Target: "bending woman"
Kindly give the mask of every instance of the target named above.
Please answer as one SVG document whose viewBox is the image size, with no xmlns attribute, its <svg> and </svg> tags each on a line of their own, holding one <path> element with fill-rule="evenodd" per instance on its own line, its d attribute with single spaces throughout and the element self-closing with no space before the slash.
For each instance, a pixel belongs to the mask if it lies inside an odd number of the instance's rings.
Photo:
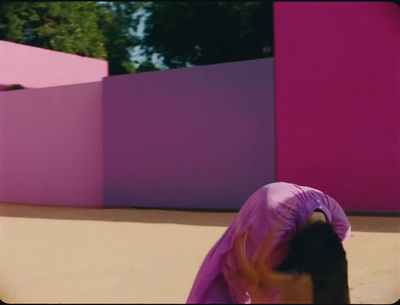
<svg viewBox="0 0 400 305">
<path fill-rule="evenodd" d="M 350 234 L 350 224 L 342 208 L 333 198 L 313 188 L 280 182 L 269 184 L 256 191 L 245 203 L 224 234 L 207 255 L 198 273 L 188 299 L 186 303 L 223 303 L 227 304 L 274 303 L 324 303 L 341 304 L 350 302 L 347 275 L 347 259 L 342 244 Z"/>
</svg>

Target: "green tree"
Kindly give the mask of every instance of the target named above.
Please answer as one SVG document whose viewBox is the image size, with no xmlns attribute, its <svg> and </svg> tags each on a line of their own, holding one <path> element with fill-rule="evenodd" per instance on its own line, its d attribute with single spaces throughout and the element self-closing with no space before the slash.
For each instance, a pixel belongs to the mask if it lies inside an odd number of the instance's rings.
<svg viewBox="0 0 400 305">
<path fill-rule="evenodd" d="M 133 73 L 139 72 L 131 61 L 131 50 L 140 43 L 135 34 L 138 20 L 132 17 L 143 4 L 134 2 L 13 2 L 4 3 L 0 4 L 0 39 L 38 47 L 107 60 L 109 64 L 109 74 L 113 75 Z"/>
<path fill-rule="evenodd" d="M 273 56 L 273 23 L 272 2 L 223 2 L 209 1 L 197 2 L 182 1 L 178 2 L 147 2 L 144 7 L 148 16 L 145 22 L 144 36 L 142 40 L 145 55 L 150 59 L 155 52 L 163 56 L 165 65 L 174 68 L 190 65 L 200 65 L 260 58 Z"/>
<path fill-rule="evenodd" d="M 24 87 L 22 85 L 18 84 L 12 84 L 14 85 L 7 86 L 2 88 L 2 91 L 11 91 L 24 89 Z"/>
<path fill-rule="evenodd" d="M 105 38 L 105 45 L 108 56 L 107 59 L 109 63 L 109 75 L 115 75 L 133 73 L 137 72 L 130 58 L 132 49 L 140 43 L 135 34 L 138 23 L 138 19 L 134 18 L 134 14 L 141 8 L 142 4 L 134 2 L 105 2 L 98 5 L 99 26 Z"/>
<path fill-rule="evenodd" d="M 105 38 L 98 25 L 97 6 L 95 2 L 11 2 L 0 4 L 0 39 L 44 48 L 101 59 L 107 59 L 107 54 L 105 44 L 104 45 Z"/>
<path fill-rule="evenodd" d="M 154 63 L 149 62 L 143 62 L 138 66 L 137 71 L 137 73 L 144 72 L 157 71 L 161 69 L 157 67 L 153 64 Z"/>
</svg>

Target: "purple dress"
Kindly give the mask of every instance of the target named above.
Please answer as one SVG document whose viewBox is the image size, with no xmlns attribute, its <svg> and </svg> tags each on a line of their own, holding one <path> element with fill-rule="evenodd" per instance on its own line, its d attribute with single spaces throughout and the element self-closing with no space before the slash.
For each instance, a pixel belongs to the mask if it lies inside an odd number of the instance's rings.
<svg viewBox="0 0 400 305">
<path fill-rule="evenodd" d="M 253 255 L 274 227 L 274 236 L 271 245 L 273 255 L 268 263 L 269 268 L 274 268 L 284 259 L 288 249 L 289 242 L 294 235 L 298 227 L 303 224 L 313 211 L 318 208 L 324 212 L 328 222 L 332 225 L 342 242 L 346 240 L 350 233 L 350 224 L 342 208 L 333 198 L 315 189 L 282 182 L 267 184 L 255 192 L 245 203 L 223 235 L 210 251 L 206 257 L 198 273 L 188 299 L 186 303 L 200 303 L 204 304 L 213 303 L 243 303 L 247 304 L 251 303 L 251 299 L 245 287 L 236 280 L 233 274 L 238 269 L 233 248 L 235 234 L 246 228 L 250 228 L 249 234 L 246 244 L 246 254 Z M 279 303 L 279 293 L 275 291 L 265 291 L 265 303 Z"/>
</svg>

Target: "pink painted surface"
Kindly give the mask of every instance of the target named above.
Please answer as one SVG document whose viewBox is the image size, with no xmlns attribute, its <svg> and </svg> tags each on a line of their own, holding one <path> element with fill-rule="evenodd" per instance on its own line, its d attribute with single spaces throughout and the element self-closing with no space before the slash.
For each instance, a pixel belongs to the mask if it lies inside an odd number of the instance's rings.
<svg viewBox="0 0 400 305">
<path fill-rule="evenodd" d="M 0 41 L 0 85 L 5 86 L 13 84 L 20 84 L 27 88 L 38 88 L 101 81 L 103 77 L 108 76 L 108 62 L 106 61 L 60 52 L 4 41 Z"/>
<path fill-rule="evenodd" d="M 66 206 L 101 206 L 103 202 L 102 139 L 101 131 L 102 127 L 101 102 L 102 86 L 101 82 L 39 89 L 30 89 L 0 93 L 0 202 L 9 202 Z"/>
<path fill-rule="evenodd" d="M 277 180 L 292 182 L 317 188 L 333 196 L 348 210 L 370 210 L 393 211 L 400 210 L 400 40 L 400 8 L 392 2 L 323 2 L 313 3 L 275 2 L 274 7 L 275 37 L 275 60 L 277 128 Z"/>
<path fill-rule="evenodd" d="M 216 209 L 239 208 L 254 191 L 265 184 L 275 181 L 275 128 L 273 59 L 254 60 L 163 71 L 109 77 L 104 79 L 103 91 L 104 143 L 104 163 L 105 205 L 114 207 L 121 206 L 184 208 L 212 208 Z"/>
</svg>

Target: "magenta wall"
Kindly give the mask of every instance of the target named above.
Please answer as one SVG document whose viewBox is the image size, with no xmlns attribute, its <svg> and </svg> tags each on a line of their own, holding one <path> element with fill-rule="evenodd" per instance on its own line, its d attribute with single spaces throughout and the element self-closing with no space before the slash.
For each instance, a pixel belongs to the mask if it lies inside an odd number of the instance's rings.
<svg viewBox="0 0 400 305">
<path fill-rule="evenodd" d="M 256 60 L 147 73 L 109 77 L 104 79 L 103 91 L 104 143 L 104 165 L 105 205 L 110 206 L 166 207 L 175 208 L 239 208 L 251 193 L 263 185 L 275 180 L 275 140 L 273 59 Z"/>
<path fill-rule="evenodd" d="M 400 29 L 400 8 L 393 3 L 387 2 L 322 2 L 314 3 L 274 2 L 277 130 L 277 180 L 289 181 L 318 188 L 332 195 L 348 210 L 367 210 L 398 211 L 400 206 Z"/>
<path fill-rule="evenodd" d="M 103 77 L 108 76 L 108 62 L 106 61 L 60 52 L 4 41 L 0 41 L 0 88 L 12 84 L 20 84 L 27 88 L 33 88 L 57 86 L 82 83 L 101 81 Z"/>
<path fill-rule="evenodd" d="M 58 87 L 13 91 L 0 93 L 0 202 L 10 202 L 67 206 L 101 206 L 103 202 L 102 140 L 101 93 L 101 82 L 91 83 Z"/>
</svg>

